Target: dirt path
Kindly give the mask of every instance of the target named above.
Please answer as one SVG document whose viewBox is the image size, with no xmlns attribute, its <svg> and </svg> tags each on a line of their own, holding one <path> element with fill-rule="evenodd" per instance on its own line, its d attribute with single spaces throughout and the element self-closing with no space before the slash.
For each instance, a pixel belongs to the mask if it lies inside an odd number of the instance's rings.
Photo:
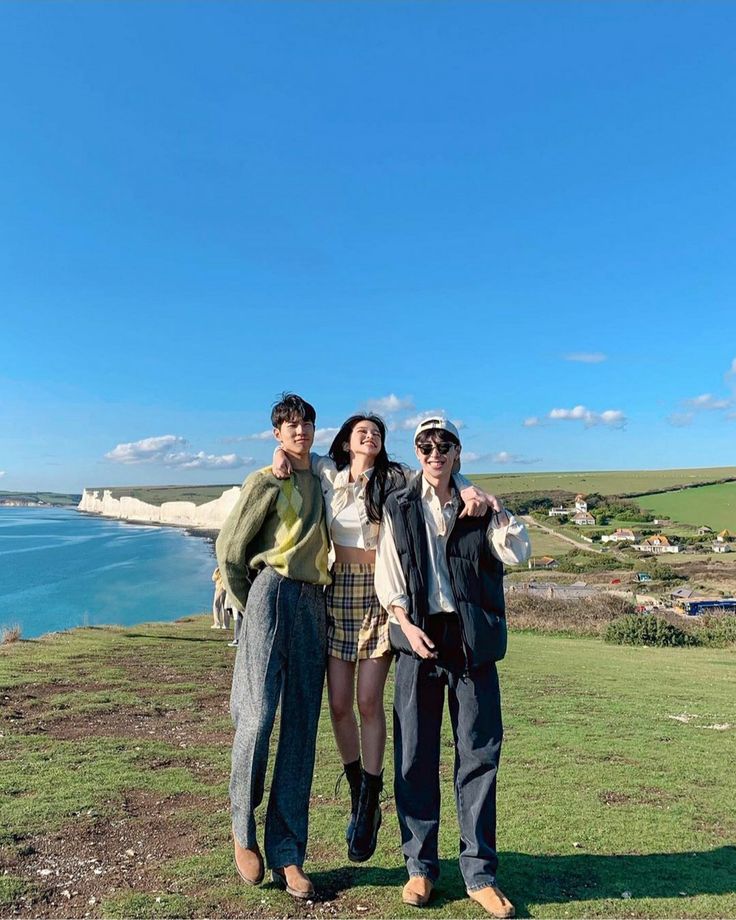
<svg viewBox="0 0 736 920">
<path fill-rule="evenodd" d="M 540 523 L 529 515 L 523 516 L 522 517 L 526 524 L 533 528 L 538 528 L 564 541 L 569 543 L 579 549 L 586 551 L 602 554 L 602 549 L 596 548 L 590 544 L 579 542 L 568 536 L 560 533 L 556 530 Z"/>
</svg>

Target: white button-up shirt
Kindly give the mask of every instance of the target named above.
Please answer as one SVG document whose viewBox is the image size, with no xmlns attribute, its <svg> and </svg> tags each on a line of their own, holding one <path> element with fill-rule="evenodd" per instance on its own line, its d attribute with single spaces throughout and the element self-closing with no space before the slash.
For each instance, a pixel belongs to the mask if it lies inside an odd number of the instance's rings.
<svg viewBox="0 0 736 920">
<path fill-rule="evenodd" d="M 456 492 L 451 500 L 443 505 L 431 484 L 423 476 L 422 487 L 422 507 L 426 530 L 429 557 L 428 564 L 428 601 L 430 613 L 457 612 L 457 607 L 452 591 L 446 551 L 447 541 L 455 522 L 459 507 L 459 501 Z M 384 516 L 379 535 L 376 558 L 375 581 L 376 592 L 382 607 L 390 612 L 391 605 L 407 609 L 409 601 L 404 573 L 401 566 L 390 518 Z M 492 554 L 505 565 L 514 565 L 527 561 L 532 550 L 525 526 L 507 511 L 508 523 L 498 525 L 498 515 L 492 515 L 490 541 Z"/>
</svg>

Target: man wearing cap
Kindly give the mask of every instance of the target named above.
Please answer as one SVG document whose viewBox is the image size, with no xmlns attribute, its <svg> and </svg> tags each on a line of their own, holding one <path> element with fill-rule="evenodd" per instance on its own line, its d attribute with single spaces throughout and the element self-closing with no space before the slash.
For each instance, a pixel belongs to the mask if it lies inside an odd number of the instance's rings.
<svg viewBox="0 0 736 920">
<path fill-rule="evenodd" d="M 495 662 L 504 657 L 507 639 L 503 585 L 503 564 L 518 564 L 529 558 L 530 546 L 525 527 L 495 499 L 483 517 L 468 517 L 452 480 L 452 467 L 460 458 L 461 446 L 457 427 L 444 416 L 424 419 L 416 428 L 414 441 L 422 475 L 387 499 L 377 548 L 376 591 L 383 607 L 389 611 L 391 640 L 398 653 L 395 677 L 394 726 L 395 798 L 409 880 L 401 893 L 405 903 L 422 908 L 428 901 L 439 873 L 438 836 L 440 813 L 440 732 L 446 686 L 455 746 L 454 784 L 460 832 L 460 867 L 469 896 L 496 918 L 513 917 L 515 908 L 496 885 L 496 781 L 502 738 L 500 694 Z"/>
</svg>

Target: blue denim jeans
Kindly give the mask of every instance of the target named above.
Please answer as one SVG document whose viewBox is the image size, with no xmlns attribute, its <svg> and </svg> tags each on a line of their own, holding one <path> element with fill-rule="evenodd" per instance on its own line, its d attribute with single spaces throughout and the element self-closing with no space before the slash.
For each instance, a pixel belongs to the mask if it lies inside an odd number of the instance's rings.
<svg viewBox="0 0 736 920">
<path fill-rule="evenodd" d="M 422 660 L 399 653 L 395 675 L 394 725 L 395 798 L 402 839 L 402 848 L 409 876 L 424 876 L 435 882 L 439 874 L 438 837 L 440 814 L 440 792 L 439 771 L 441 744 L 441 727 L 446 687 L 455 747 L 454 782 L 457 813 L 460 829 L 460 868 L 467 889 L 472 890 L 495 884 L 498 861 L 496 849 L 496 781 L 502 741 L 501 700 L 496 666 L 493 662 L 463 676 L 464 667 L 459 620 L 455 613 L 431 616 L 427 630 L 439 653 L 438 660 Z"/>
<path fill-rule="evenodd" d="M 316 738 L 326 663 L 326 617 L 323 587 L 286 578 L 267 567 L 258 574 L 249 593 L 234 669 L 231 697 L 231 713 L 235 727 L 230 788 L 231 809 L 234 834 L 241 845 L 252 849 L 257 843 L 254 812 L 263 800 L 270 739 L 277 709 L 280 702 L 280 728 L 265 822 L 264 847 L 267 862 L 271 868 L 304 864 L 307 840 L 309 800 L 313 774 Z"/>
</svg>

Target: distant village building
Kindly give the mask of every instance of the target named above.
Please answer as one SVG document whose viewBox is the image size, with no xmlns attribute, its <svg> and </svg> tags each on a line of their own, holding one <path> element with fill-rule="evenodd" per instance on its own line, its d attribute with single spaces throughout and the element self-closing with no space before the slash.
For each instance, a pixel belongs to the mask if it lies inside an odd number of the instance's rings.
<svg viewBox="0 0 736 920">
<path fill-rule="evenodd" d="M 556 506 L 548 510 L 548 516 L 551 517 L 560 516 L 558 517 L 568 516 L 571 512 L 563 506 Z"/>
<path fill-rule="evenodd" d="M 585 498 L 582 494 L 578 494 L 575 498 L 575 510 L 579 512 L 587 512 L 588 508 Z"/>
<path fill-rule="evenodd" d="M 529 559 L 528 566 L 529 569 L 555 569 L 560 565 L 555 558 L 547 556 L 543 556 L 541 557 L 533 557 Z"/>
<path fill-rule="evenodd" d="M 601 542 L 607 543 L 608 542 L 613 542 L 626 541 L 635 542 L 636 538 L 634 533 L 631 529 L 625 528 L 618 528 L 611 534 L 601 536 Z"/>
<path fill-rule="evenodd" d="M 671 544 L 669 540 L 665 535 L 659 534 L 647 538 L 639 544 L 635 545 L 635 549 L 639 551 L 656 555 L 667 553 L 679 553 L 680 549 L 678 544 Z"/>
<path fill-rule="evenodd" d="M 702 536 L 713 532 L 711 528 L 706 525 L 702 525 L 702 526 L 698 528 L 697 533 Z"/>
<path fill-rule="evenodd" d="M 653 523 L 659 526 L 667 526 L 671 524 L 672 520 L 668 518 L 654 518 Z"/>
<path fill-rule="evenodd" d="M 582 526 L 586 526 L 595 525 L 595 518 L 586 510 L 578 510 L 573 516 L 571 520 L 575 525 Z"/>
<path fill-rule="evenodd" d="M 714 553 L 720 554 L 727 553 L 731 552 L 731 546 L 726 542 L 716 542 L 711 546 Z"/>
<path fill-rule="evenodd" d="M 730 531 L 725 529 L 719 533 L 716 538 L 717 542 L 722 544 L 727 543 L 732 539 L 732 535 Z"/>
</svg>

